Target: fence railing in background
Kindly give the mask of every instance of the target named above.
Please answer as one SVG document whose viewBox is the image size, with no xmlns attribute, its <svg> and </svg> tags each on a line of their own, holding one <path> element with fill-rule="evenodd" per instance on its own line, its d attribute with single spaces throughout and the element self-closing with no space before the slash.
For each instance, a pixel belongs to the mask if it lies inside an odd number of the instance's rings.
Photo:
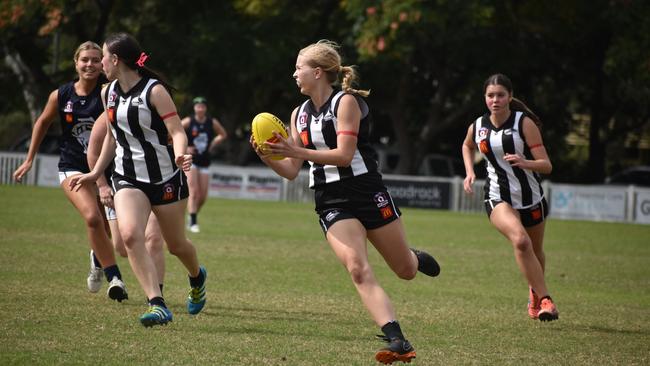
<svg viewBox="0 0 650 366">
<path fill-rule="evenodd" d="M 23 177 L 21 182 L 15 182 L 13 178 L 13 173 L 23 162 L 26 156 L 24 153 L 8 153 L 2 152 L 0 155 L 0 184 L 16 184 L 35 185 L 37 174 L 39 170 L 39 164 L 40 160 L 38 156 L 34 162 L 30 171 Z"/>
<path fill-rule="evenodd" d="M 650 189 L 631 186 L 559 184 L 543 181 L 544 191 L 550 206 L 550 217 L 565 219 L 574 219 L 594 221 L 614 221 L 650 224 Z M 271 169 L 264 167 L 246 167 L 219 165 L 211 165 L 210 170 L 211 181 L 209 191 L 211 197 L 235 198 L 297 202 L 313 202 L 313 191 L 308 186 L 308 172 L 304 169 L 293 182 L 280 178 Z M 459 178 L 409 176 L 401 175 L 385 175 L 384 180 L 394 200 L 402 207 L 434 208 L 462 212 L 484 212 L 483 193 L 484 181 L 476 181 L 473 186 L 474 191 L 472 195 L 465 194 L 463 188 L 463 180 Z M 58 156 L 38 155 L 32 169 L 24 178 L 22 184 L 45 186 L 58 186 L 57 164 Z M 14 184 L 12 173 L 24 160 L 24 154 L 0 152 L 0 184 Z"/>
</svg>

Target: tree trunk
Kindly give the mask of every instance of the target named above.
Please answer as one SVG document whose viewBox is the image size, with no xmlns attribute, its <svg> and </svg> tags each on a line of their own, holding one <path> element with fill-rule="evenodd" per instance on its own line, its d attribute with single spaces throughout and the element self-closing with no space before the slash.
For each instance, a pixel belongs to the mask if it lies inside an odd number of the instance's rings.
<svg viewBox="0 0 650 366">
<path fill-rule="evenodd" d="M 41 89 L 37 83 L 36 78 L 22 58 L 20 54 L 15 50 L 11 49 L 5 44 L 3 44 L 3 50 L 5 54 L 5 62 L 17 77 L 21 87 L 25 101 L 29 110 L 29 112 L 33 124 L 42 111 L 42 107 L 45 103 L 45 97 L 40 91 Z"/>
</svg>

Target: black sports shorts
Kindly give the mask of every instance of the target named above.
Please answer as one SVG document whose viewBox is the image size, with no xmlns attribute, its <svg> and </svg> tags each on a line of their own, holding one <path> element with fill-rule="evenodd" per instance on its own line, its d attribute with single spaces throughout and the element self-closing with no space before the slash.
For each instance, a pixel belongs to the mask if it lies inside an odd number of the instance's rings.
<svg viewBox="0 0 650 366">
<path fill-rule="evenodd" d="M 315 210 L 318 214 L 321 227 L 324 233 L 336 222 L 346 219 L 358 219 L 367 230 L 376 229 L 393 221 L 401 216 L 401 212 L 395 204 L 383 183 L 381 176 L 377 173 L 369 173 L 336 182 L 326 184 L 315 189 Z"/>
<path fill-rule="evenodd" d="M 520 215 L 521 222 L 524 227 L 531 227 L 543 222 L 549 213 L 548 206 L 546 199 L 542 197 L 542 201 L 528 208 L 524 209 L 517 209 Z M 493 209 L 499 204 L 505 202 L 503 201 L 494 199 L 490 199 L 485 201 L 485 206 L 488 218 L 489 218 L 491 214 Z"/>
<path fill-rule="evenodd" d="M 186 176 L 183 171 L 179 169 L 176 174 L 165 182 L 156 184 L 141 182 L 134 179 L 128 178 L 113 171 L 112 179 L 114 190 L 116 193 L 121 189 L 129 188 L 141 190 L 146 195 L 153 206 L 167 204 L 179 201 L 188 197 L 189 193 Z"/>
</svg>

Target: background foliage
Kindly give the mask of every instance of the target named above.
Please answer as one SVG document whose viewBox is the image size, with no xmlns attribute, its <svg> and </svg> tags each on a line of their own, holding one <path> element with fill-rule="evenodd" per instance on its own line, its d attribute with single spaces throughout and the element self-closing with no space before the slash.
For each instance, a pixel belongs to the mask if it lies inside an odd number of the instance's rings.
<svg viewBox="0 0 650 366">
<path fill-rule="evenodd" d="M 408 0 L 315 0 L 308 3 L 286 0 L 179 1 L 64 0 L 7 0 L 0 3 L 0 53 L 6 62 L 0 65 L 0 146 L 6 147 L 30 129 L 30 122 L 38 115 L 48 93 L 58 85 L 75 77 L 71 57 L 76 45 L 88 39 L 101 43 L 108 33 L 123 31 L 132 32 L 151 56 L 149 64 L 161 71 L 180 92 L 174 96 L 182 116 L 191 112 L 190 98 L 198 94 L 208 97 L 210 111 L 220 119 L 233 136 L 219 154 L 225 162 L 244 165 L 256 161 L 247 144 L 249 120 L 260 111 L 269 111 L 287 121 L 292 109 L 303 100 L 291 78 L 298 49 L 323 38 L 339 41 L 345 64 L 357 64 L 362 77 L 360 86 L 373 90 L 369 99 L 375 118 L 373 139 L 380 148 L 396 150 L 400 156 L 397 170 L 403 173 L 414 173 L 426 154 L 437 153 L 460 157 L 460 144 L 470 122 L 485 111 L 482 95 L 482 82 L 492 73 L 501 72 L 511 76 L 517 93 L 544 121 L 544 135 L 555 169 L 550 179 L 557 182 L 601 182 L 605 176 L 627 165 L 650 164 L 650 2 L 640 0 L 498 1 Z"/>
</svg>

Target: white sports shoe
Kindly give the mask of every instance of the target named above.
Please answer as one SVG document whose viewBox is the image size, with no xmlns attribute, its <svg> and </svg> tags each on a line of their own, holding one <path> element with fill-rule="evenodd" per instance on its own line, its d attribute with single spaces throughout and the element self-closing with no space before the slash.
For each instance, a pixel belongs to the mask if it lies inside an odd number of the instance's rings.
<svg viewBox="0 0 650 366">
<path fill-rule="evenodd" d="M 87 280 L 87 284 L 89 292 L 94 293 L 98 292 L 101 287 L 103 279 L 103 271 L 101 267 L 96 267 L 93 258 L 93 252 L 91 249 L 90 254 L 90 270 L 88 274 Z"/>
<path fill-rule="evenodd" d="M 198 224 L 194 224 L 189 227 L 190 232 L 195 233 L 199 233 L 200 231 L 199 225 Z"/>
<path fill-rule="evenodd" d="M 124 285 L 123 281 L 116 277 L 113 277 L 109 284 L 109 289 L 108 287 L 107 293 L 108 297 L 119 302 L 123 300 L 128 299 L 128 295 L 125 284 Z"/>
</svg>

